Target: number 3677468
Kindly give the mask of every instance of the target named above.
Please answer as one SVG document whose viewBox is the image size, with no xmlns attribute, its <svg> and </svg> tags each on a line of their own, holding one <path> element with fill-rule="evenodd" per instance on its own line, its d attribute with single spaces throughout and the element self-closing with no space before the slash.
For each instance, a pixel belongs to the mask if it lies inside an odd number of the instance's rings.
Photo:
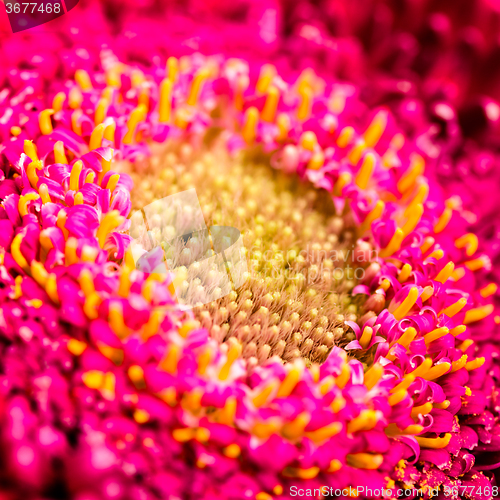
<svg viewBox="0 0 500 500">
<path fill-rule="evenodd" d="M 51 13 L 59 14 L 61 11 L 61 3 L 51 3 L 47 2 L 39 3 L 35 2 L 29 3 L 25 2 L 21 3 L 17 3 L 5 2 L 6 10 L 8 14 L 31 14 L 42 13 L 53 14 Z"/>
</svg>

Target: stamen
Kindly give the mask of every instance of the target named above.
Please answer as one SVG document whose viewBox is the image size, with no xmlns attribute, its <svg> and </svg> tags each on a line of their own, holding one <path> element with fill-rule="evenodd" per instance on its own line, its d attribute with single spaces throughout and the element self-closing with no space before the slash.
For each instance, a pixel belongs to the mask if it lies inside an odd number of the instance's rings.
<svg viewBox="0 0 500 500">
<path fill-rule="evenodd" d="M 481 289 L 480 293 L 483 298 L 486 298 L 495 294 L 497 293 L 498 287 L 495 283 L 491 283 Z"/>
<path fill-rule="evenodd" d="M 424 160 L 420 155 L 414 154 L 410 161 L 410 165 L 408 169 L 399 181 L 397 187 L 400 193 L 404 193 L 413 187 L 418 177 L 424 173 L 425 168 L 425 164 Z"/>
<path fill-rule="evenodd" d="M 61 141 L 57 141 L 54 145 L 54 152 L 55 162 L 57 163 L 64 164 L 68 164 L 68 161 L 65 154 L 64 147 L 64 143 Z"/>
<path fill-rule="evenodd" d="M 188 105 L 193 106 L 197 103 L 201 89 L 203 84 L 208 78 L 210 74 L 207 69 L 202 69 L 197 72 L 194 78 L 192 83 L 189 95 L 186 101 Z"/>
<path fill-rule="evenodd" d="M 441 449 L 447 447 L 451 439 L 451 433 L 446 433 L 444 437 L 440 438 L 426 438 L 418 436 L 414 437 L 422 448 L 437 449 Z"/>
<path fill-rule="evenodd" d="M 451 219 L 453 212 L 451 208 L 447 207 L 443 212 L 440 217 L 438 221 L 434 227 L 434 232 L 437 234 L 441 233 L 446 227 Z"/>
<path fill-rule="evenodd" d="M 227 355 L 227 360 L 221 369 L 219 373 L 219 380 L 226 381 L 229 376 L 232 365 L 237 360 L 241 353 L 241 345 L 238 343 L 232 345 L 229 349 Z"/>
<path fill-rule="evenodd" d="M 246 110 L 245 114 L 244 123 L 242 131 L 242 136 L 246 143 L 250 145 L 254 142 L 256 134 L 256 129 L 259 118 L 259 113 L 256 107 L 251 107 Z"/>
<path fill-rule="evenodd" d="M 300 379 L 302 375 L 302 370 L 297 366 L 293 366 L 288 372 L 286 376 L 280 385 L 279 389 L 278 389 L 276 397 L 279 398 L 286 398 L 292 393 Z"/>
<path fill-rule="evenodd" d="M 366 349 L 370 342 L 372 338 L 373 334 L 373 329 L 370 327 L 365 327 L 362 334 L 361 338 L 359 340 L 360 345 L 365 349 Z"/>
<path fill-rule="evenodd" d="M 307 437 L 317 444 L 323 443 L 325 441 L 336 435 L 341 431 L 343 427 L 340 422 L 335 422 L 314 431 L 306 433 Z"/>
<path fill-rule="evenodd" d="M 54 111 L 56 113 L 62 110 L 64 102 L 65 102 L 66 98 L 66 94 L 63 92 L 58 92 L 54 97 L 52 103 L 52 108 Z"/>
<path fill-rule="evenodd" d="M 474 272 L 475 271 L 482 269 L 486 266 L 488 265 L 488 258 L 484 256 L 479 257 L 479 258 L 465 262 L 464 264 L 469 270 Z"/>
<path fill-rule="evenodd" d="M 45 287 L 46 292 L 49 297 L 54 303 L 59 304 L 60 302 L 57 290 L 57 280 L 56 275 L 52 273 L 48 276 Z"/>
<path fill-rule="evenodd" d="M 341 396 L 337 396 L 330 405 L 333 412 L 336 413 L 340 412 L 346 405 L 347 404 L 345 399 Z"/>
<path fill-rule="evenodd" d="M 72 129 L 76 134 L 81 136 L 82 134 L 81 121 L 80 122 L 82 115 L 83 117 L 83 111 L 80 109 L 76 109 L 71 115 L 71 119 Z"/>
<path fill-rule="evenodd" d="M 412 272 L 412 267 L 408 264 L 404 264 L 398 275 L 398 280 L 401 284 L 402 283 L 406 282 L 410 276 Z"/>
<path fill-rule="evenodd" d="M 423 205 L 428 195 L 429 187 L 427 183 L 422 183 L 419 187 L 417 193 L 413 199 L 405 210 L 404 214 L 407 218 L 415 208 L 416 206 L 421 204 Z"/>
<path fill-rule="evenodd" d="M 340 174 L 336 184 L 335 183 L 334 190 L 335 194 L 340 195 L 342 194 L 344 187 L 346 187 L 352 180 L 351 174 L 347 172 L 343 172 L 345 173 Z"/>
<path fill-rule="evenodd" d="M 263 389 L 257 388 L 256 391 L 258 391 L 257 395 L 253 397 L 253 403 L 255 407 L 259 408 L 265 405 L 269 398 L 272 393 L 276 389 L 277 385 L 274 381 L 264 387 Z"/>
<path fill-rule="evenodd" d="M 393 315 L 395 319 L 399 321 L 407 315 L 418 299 L 419 295 L 418 287 L 412 287 L 409 292 L 407 296 L 404 300 L 394 312 Z"/>
<path fill-rule="evenodd" d="M 399 250 L 404 239 L 405 238 L 405 234 L 401 228 L 397 228 L 394 234 L 386 248 L 382 249 L 379 253 L 380 257 L 388 257 L 392 256 L 395 252 Z"/>
<path fill-rule="evenodd" d="M 37 174 L 37 170 L 41 170 L 43 167 L 42 163 L 39 161 L 32 161 L 28 166 L 26 172 L 27 177 L 30 182 L 31 188 L 32 186 L 35 190 L 36 189 L 39 181 L 39 178 Z"/>
<path fill-rule="evenodd" d="M 417 204 L 409 214 L 406 222 L 402 228 L 402 230 L 405 235 L 409 235 L 416 227 L 420 221 L 424 211 L 424 208 L 422 204 Z"/>
<path fill-rule="evenodd" d="M 234 425 L 234 421 L 237 408 L 237 402 L 235 397 L 231 396 L 227 400 L 222 410 L 220 411 L 218 420 L 220 424 L 229 425 Z"/>
<path fill-rule="evenodd" d="M 464 322 L 465 325 L 482 320 L 494 312 L 494 304 L 489 304 L 473 309 L 466 312 Z"/>
<path fill-rule="evenodd" d="M 70 109 L 76 110 L 80 108 L 83 101 L 83 97 L 81 92 L 79 88 L 75 86 L 71 88 L 69 92 L 68 99 Z"/>
<path fill-rule="evenodd" d="M 234 443 L 229 445 L 223 450 L 224 455 L 230 458 L 238 458 L 241 454 L 241 450 L 240 446 Z"/>
<path fill-rule="evenodd" d="M 10 131 L 11 135 L 15 137 L 19 136 L 22 132 L 22 130 L 20 127 L 16 126 L 12 126 L 10 129 Z"/>
<path fill-rule="evenodd" d="M 34 201 L 35 200 L 40 199 L 40 197 L 38 193 L 28 193 L 28 194 L 20 196 L 18 204 L 18 209 L 21 216 L 22 217 L 23 217 L 28 214 L 28 210 L 27 206 L 30 201 Z"/>
<path fill-rule="evenodd" d="M 161 363 L 160 367 L 165 371 L 173 374 L 177 372 L 177 368 L 178 362 L 180 358 L 180 347 L 175 344 L 172 344 L 168 351 L 167 355 Z"/>
<path fill-rule="evenodd" d="M 128 333 L 128 329 L 124 321 L 122 303 L 112 302 L 114 303 L 110 303 L 109 310 L 109 323 L 112 329 L 119 338 L 124 338 Z"/>
<path fill-rule="evenodd" d="M 352 165 L 356 165 L 359 161 L 360 160 L 362 155 L 366 149 L 366 145 L 363 139 L 361 138 L 360 138 L 355 141 L 354 147 L 351 150 L 347 155 L 348 160 L 350 161 Z"/>
<path fill-rule="evenodd" d="M 411 416 L 412 418 L 416 418 L 420 415 L 426 415 L 430 413 L 433 409 L 433 404 L 430 402 L 428 402 L 422 405 L 413 407 L 411 411 Z"/>
<path fill-rule="evenodd" d="M 84 183 L 94 183 L 95 177 L 95 172 L 91 171 L 86 175 Z"/>
<path fill-rule="evenodd" d="M 462 352 L 466 352 L 474 343 L 474 341 L 470 339 L 467 339 L 458 346 L 458 349 L 462 351 Z"/>
<path fill-rule="evenodd" d="M 382 110 L 377 113 L 368 127 L 364 134 L 364 139 L 367 147 L 374 148 L 379 141 L 386 128 L 388 119 L 388 111 Z"/>
<path fill-rule="evenodd" d="M 74 205 L 81 205 L 85 202 L 84 201 L 83 193 L 79 191 L 79 192 L 76 193 L 74 197 Z"/>
<path fill-rule="evenodd" d="M 427 300 L 432 296 L 434 292 L 434 288 L 431 286 L 426 286 L 423 291 L 421 295 L 421 298 L 422 302 L 428 301 Z"/>
<path fill-rule="evenodd" d="M 447 409 L 450 405 L 451 404 L 449 400 L 446 400 L 441 403 L 434 403 L 433 406 L 434 408 L 439 409 Z"/>
<path fill-rule="evenodd" d="M 70 339 L 67 344 L 67 348 L 69 352 L 75 356 L 80 356 L 85 350 L 87 348 L 87 344 L 84 342 L 79 341 L 76 339 Z"/>
<path fill-rule="evenodd" d="M 74 237 L 70 237 L 67 241 L 65 247 L 65 262 L 66 266 L 73 264 L 78 262 L 77 249 L 78 244 L 78 240 Z"/>
<path fill-rule="evenodd" d="M 432 237 L 429 236 L 424 239 L 424 242 L 420 248 L 422 252 L 422 254 L 424 254 L 434 245 L 435 241 L 436 240 Z"/>
<path fill-rule="evenodd" d="M 127 131 L 126 135 L 122 138 L 122 143 L 127 145 L 132 143 L 139 123 L 145 119 L 147 114 L 147 110 L 145 106 L 141 104 L 132 111 L 129 118 L 127 122 Z"/>
<path fill-rule="evenodd" d="M 93 89 L 93 88 L 89 74 L 84 70 L 82 69 L 78 69 L 75 73 L 75 80 L 79 86 L 80 86 L 83 91 L 89 91 Z"/>
<path fill-rule="evenodd" d="M 136 409 L 134 412 L 133 417 L 135 421 L 139 424 L 141 424 L 145 423 L 149 421 L 150 417 L 149 413 L 144 410 L 140 409 Z"/>
<path fill-rule="evenodd" d="M 197 361 L 198 365 L 198 372 L 201 376 L 205 375 L 207 369 L 210 364 L 210 362 L 212 358 L 212 356 L 210 348 L 206 348 L 199 356 Z"/>
<path fill-rule="evenodd" d="M 96 149 L 101 147 L 104 134 L 105 128 L 104 124 L 101 123 L 96 126 L 92 132 L 89 143 L 89 147 L 90 151 L 92 151 Z"/>
<path fill-rule="evenodd" d="M 425 379 L 429 381 L 431 381 L 436 379 L 449 372 L 449 371 L 451 367 L 451 363 L 447 362 L 443 362 L 439 364 L 434 366 L 421 376 Z"/>
<path fill-rule="evenodd" d="M 33 260 L 30 267 L 32 276 L 38 284 L 45 288 L 48 276 L 48 273 L 42 263 Z"/>
<path fill-rule="evenodd" d="M 178 69 L 179 71 L 178 65 L 178 61 L 176 57 L 170 56 L 167 60 L 167 71 L 168 79 L 173 82 L 177 81 Z"/>
<path fill-rule="evenodd" d="M 48 188 L 46 184 L 41 184 L 38 189 L 43 204 L 50 203 L 51 201 L 50 194 L 49 196 Z"/>
<path fill-rule="evenodd" d="M 150 99 L 149 98 L 149 89 L 144 83 L 141 87 L 138 97 L 138 105 L 144 105 L 147 110 L 149 110 Z"/>
<path fill-rule="evenodd" d="M 256 500 L 272 500 L 273 498 L 271 495 L 266 492 L 258 492 L 256 496 Z"/>
<path fill-rule="evenodd" d="M 354 467 L 360 469 L 375 470 L 379 468 L 382 464 L 384 460 L 383 455 L 379 454 L 361 453 L 354 454 L 348 454 L 346 457 L 347 463 L 350 467 Z"/>
<path fill-rule="evenodd" d="M 476 369 L 480 367 L 485 363 L 485 359 L 484 357 L 480 357 L 466 363 L 465 367 L 467 371 L 471 371 Z"/>
<path fill-rule="evenodd" d="M 39 159 L 37 155 L 37 151 L 36 147 L 33 142 L 33 141 L 29 140 L 25 140 L 24 143 L 24 153 L 33 161 L 39 161 Z"/>
<path fill-rule="evenodd" d="M 304 121 L 310 118 L 311 112 L 313 93 L 311 89 L 306 87 L 298 91 L 301 96 L 301 101 L 297 111 L 297 117 L 299 121 Z"/>
<path fill-rule="evenodd" d="M 379 219 L 382 215 L 385 207 L 385 203 L 381 200 L 378 200 L 375 206 L 372 210 L 367 216 L 363 222 L 360 228 L 360 235 L 367 231 L 373 222 Z"/>
<path fill-rule="evenodd" d="M 67 220 L 67 214 L 65 210 L 66 209 L 61 209 L 58 213 L 56 223 L 57 227 L 62 230 L 65 239 L 67 239 L 69 234 L 69 231 L 65 228 L 65 224 Z"/>
<path fill-rule="evenodd" d="M 153 310 L 150 315 L 148 322 L 144 326 L 142 332 L 142 339 L 146 340 L 157 333 L 158 333 L 160 325 L 164 318 L 164 314 L 158 310 Z"/>
<path fill-rule="evenodd" d="M 105 214 L 97 231 L 96 236 L 99 242 L 100 247 L 103 249 L 108 235 L 123 223 L 124 218 L 123 218 L 116 209 Z"/>
<path fill-rule="evenodd" d="M 359 172 L 356 178 L 356 184 L 362 189 L 366 189 L 367 187 L 375 166 L 375 156 L 371 153 L 367 153 L 364 158 Z"/>
<path fill-rule="evenodd" d="M 418 435 L 423 431 L 424 427 L 420 425 L 410 425 L 404 429 L 400 429 L 394 424 L 389 424 L 385 430 L 386 435 L 393 437 L 403 435 Z"/>
<path fill-rule="evenodd" d="M 98 293 L 93 293 L 86 298 L 83 309 L 86 316 L 90 319 L 96 319 L 98 316 L 98 307 L 102 301 Z"/>
<path fill-rule="evenodd" d="M 466 330 L 466 326 L 464 325 L 460 325 L 450 330 L 450 333 L 455 337 L 465 332 Z"/>
<path fill-rule="evenodd" d="M 78 277 L 78 281 L 83 292 L 86 297 L 90 297 L 91 295 L 95 293 L 95 289 L 93 279 L 91 272 L 87 269 L 83 269 Z"/>
<path fill-rule="evenodd" d="M 406 391 L 415 380 L 415 376 L 412 374 L 408 374 L 406 375 L 405 375 L 402 381 L 391 389 L 390 391 L 391 393 L 395 393 L 401 390 L 405 390 Z"/>
<path fill-rule="evenodd" d="M 342 370 L 340 374 L 336 379 L 335 382 L 337 386 L 338 387 L 342 389 L 344 388 L 347 383 L 350 379 L 351 373 L 349 365 L 346 363 L 342 366 Z"/>
<path fill-rule="evenodd" d="M 237 111 L 242 111 L 244 106 L 244 93 L 247 89 L 249 85 L 249 79 L 247 75 L 241 75 L 237 77 L 236 84 L 234 100 L 234 106 Z"/>
<path fill-rule="evenodd" d="M 161 82 L 160 89 L 159 116 L 159 123 L 166 123 L 170 122 L 171 117 L 172 99 L 172 94 L 173 82 L 170 78 L 166 78 Z"/>
<path fill-rule="evenodd" d="M 314 170 L 318 170 L 323 167 L 324 163 L 324 155 L 322 151 L 318 151 L 313 154 L 313 155 L 311 159 L 308 164 L 307 168 L 310 169 Z"/>
<path fill-rule="evenodd" d="M 423 337 L 426 344 L 427 345 L 432 342 L 441 338 L 446 335 L 450 333 L 450 330 L 446 327 L 443 327 L 436 329 L 428 333 Z"/>
<path fill-rule="evenodd" d="M 77 160 L 73 165 L 71 170 L 70 177 L 70 190 L 77 191 L 78 191 L 80 186 L 79 183 L 79 178 L 83 168 L 83 163 L 81 160 Z"/>
<path fill-rule="evenodd" d="M 264 107 L 261 114 L 261 120 L 268 122 L 274 122 L 279 101 L 280 95 L 279 90 L 274 86 L 270 86 Z"/>
<path fill-rule="evenodd" d="M 290 128 L 290 119 L 287 113 L 280 113 L 277 118 L 277 124 L 279 132 L 277 138 L 278 141 L 285 141 L 288 136 L 288 135 Z"/>
<path fill-rule="evenodd" d="M 390 406 L 394 406 L 396 405 L 405 399 L 407 395 L 408 394 L 406 390 L 401 389 L 395 392 L 388 398 L 388 402 Z"/>
<path fill-rule="evenodd" d="M 348 127 L 344 127 L 341 131 L 337 139 L 337 144 L 340 148 L 344 148 L 348 146 L 352 140 L 355 134 L 355 132 L 353 128 L 349 126 Z"/>
<path fill-rule="evenodd" d="M 311 417 L 307 412 L 303 412 L 297 416 L 294 420 L 285 424 L 282 429 L 281 432 L 282 435 L 289 440 L 295 440 L 303 435 L 305 427 L 310 423 Z"/>
<path fill-rule="evenodd" d="M 276 74 L 276 70 L 274 66 L 269 64 L 262 65 L 262 67 L 259 78 L 257 83 L 256 88 L 257 93 L 264 94 L 266 93 L 268 89 L 271 84 L 273 79 Z"/>
<path fill-rule="evenodd" d="M 318 475 L 320 471 L 319 467 L 312 467 L 308 469 L 305 469 L 288 467 L 283 471 L 283 476 L 297 478 L 306 480 L 309 479 L 314 479 Z"/>
<path fill-rule="evenodd" d="M 456 302 L 445 309 L 443 310 L 443 314 L 451 318 L 457 314 L 465 307 L 467 303 L 467 299 L 465 298 L 461 298 Z"/>
<path fill-rule="evenodd" d="M 39 115 L 39 124 L 40 130 L 43 135 L 48 135 L 52 133 L 53 131 L 52 123 L 51 120 L 51 116 L 56 112 L 52 109 L 48 109 L 41 111 Z"/>
<path fill-rule="evenodd" d="M 125 298 L 129 295 L 131 283 L 130 279 L 130 275 L 131 269 L 124 265 L 121 269 L 120 279 L 119 284 L 118 295 Z"/>
<path fill-rule="evenodd" d="M 455 246 L 460 249 L 462 248 L 466 248 L 466 255 L 470 257 L 476 252 L 479 244 L 478 237 L 472 233 L 468 233 L 455 241 Z"/>
<path fill-rule="evenodd" d="M 414 370 L 410 373 L 416 378 L 419 377 L 423 377 L 429 370 L 433 364 L 432 359 L 428 358 L 424 358 L 426 359 Z"/>
<path fill-rule="evenodd" d="M 105 120 L 109 104 L 108 100 L 105 98 L 101 98 L 98 102 L 96 109 L 94 118 L 94 122 L 96 126 L 101 124 Z"/>
<path fill-rule="evenodd" d="M 314 132 L 310 131 L 306 131 L 301 135 L 300 139 L 300 143 L 303 148 L 310 151 L 314 151 L 317 145 L 317 138 Z"/>
<path fill-rule="evenodd" d="M 376 411 L 371 410 L 363 410 L 359 416 L 350 421 L 347 425 L 347 432 L 351 434 L 360 431 L 364 431 L 373 429 L 376 425 L 378 420 Z"/>
<path fill-rule="evenodd" d="M 364 375 L 364 384 L 369 391 L 378 383 L 382 376 L 384 372 L 383 367 L 379 363 L 375 363 L 372 367 L 367 370 Z M 373 329 L 372 332 L 373 334 Z"/>
<path fill-rule="evenodd" d="M 104 139 L 114 143 L 115 139 L 116 123 L 113 121 L 106 126 L 104 133 Z"/>
<path fill-rule="evenodd" d="M 115 175 L 111 175 L 108 180 L 106 185 L 106 189 L 110 190 L 110 191 L 112 194 L 117 185 L 120 179 L 120 175 L 118 174 L 113 174 Z"/>
<path fill-rule="evenodd" d="M 430 260 L 428 259 L 434 259 L 438 260 L 442 259 L 444 255 L 444 251 L 441 249 L 439 248 L 435 250 L 426 258 L 425 264 L 426 263 Z"/>
<path fill-rule="evenodd" d="M 439 282 L 443 284 L 451 277 L 455 268 L 455 266 L 453 262 L 449 262 L 444 266 L 435 278 L 435 281 Z"/>
<path fill-rule="evenodd" d="M 468 358 L 469 357 L 465 354 L 461 356 L 459 360 L 452 362 L 452 367 L 450 373 L 453 373 L 465 367 L 467 363 Z"/>
</svg>

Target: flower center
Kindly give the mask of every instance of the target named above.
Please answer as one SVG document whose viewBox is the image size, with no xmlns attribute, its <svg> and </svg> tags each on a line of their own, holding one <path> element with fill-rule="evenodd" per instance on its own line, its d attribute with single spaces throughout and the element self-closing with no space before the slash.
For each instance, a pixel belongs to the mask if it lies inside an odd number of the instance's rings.
<svg viewBox="0 0 500 500">
<path fill-rule="evenodd" d="M 193 188 L 197 193 L 207 226 L 216 225 L 233 226 L 241 232 L 248 266 L 248 275 L 244 285 L 216 301 L 194 307 L 195 318 L 221 343 L 234 337 L 242 344 L 244 356 L 259 364 L 275 354 L 287 362 L 302 356 L 307 362 L 322 363 L 334 345 L 342 346 L 354 338 L 347 331 L 345 320 L 357 321 L 359 304 L 351 296 L 352 289 L 363 276 L 367 261 L 355 257 L 356 237 L 350 214 L 337 215 L 330 195 L 293 176 L 287 175 L 270 167 L 268 157 L 262 154 L 231 157 L 222 141 L 217 140 L 209 146 L 204 146 L 194 151 L 190 144 L 172 145 L 155 153 L 146 164 L 134 164 L 130 173 L 135 185 L 132 195 L 133 209 L 139 209 L 158 199 Z"/>
</svg>

